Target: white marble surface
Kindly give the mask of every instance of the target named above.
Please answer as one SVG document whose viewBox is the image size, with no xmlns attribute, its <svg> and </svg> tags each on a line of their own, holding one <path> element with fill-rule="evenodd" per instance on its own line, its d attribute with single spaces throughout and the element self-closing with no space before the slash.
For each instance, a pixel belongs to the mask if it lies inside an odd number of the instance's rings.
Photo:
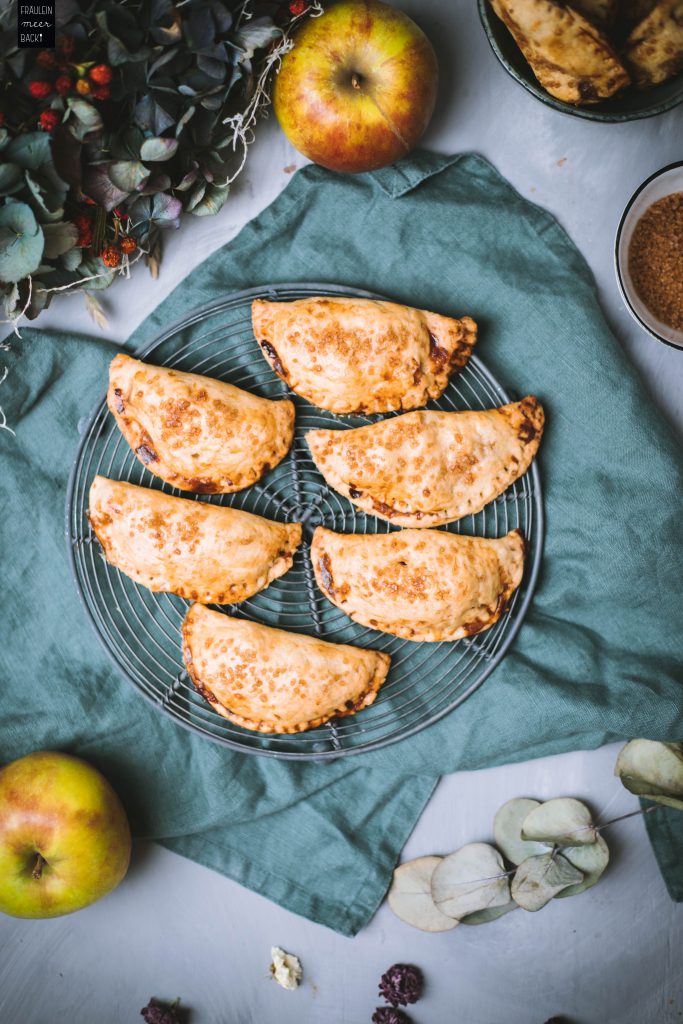
<svg viewBox="0 0 683 1024">
<path fill-rule="evenodd" d="M 42 923 L 0 918 L 0 1022 L 8 1024 L 129 1024 L 150 995 L 184 998 L 197 1024 L 370 1024 L 379 974 L 396 960 L 417 962 L 427 975 L 427 994 L 411 1013 L 416 1024 L 541 1024 L 553 1014 L 564 1014 L 575 1024 L 679 1024 L 683 1019 L 683 907 L 670 903 L 639 817 L 609 829 L 614 861 L 601 885 L 575 899 L 556 902 L 535 916 L 519 911 L 485 927 L 428 936 L 400 924 L 384 906 L 367 929 L 352 941 L 298 918 L 220 876 L 153 845 L 140 845 L 126 883 L 102 902 L 74 916 Z M 683 107 L 652 120 L 612 126 L 587 123 L 548 110 L 509 80 L 487 47 L 472 0 L 401 0 L 400 5 L 419 21 L 437 45 L 442 71 L 441 99 L 424 144 L 443 153 L 474 149 L 492 160 L 524 195 L 554 212 L 592 265 L 608 318 L 659 405 L 683 439 L 683 355 L 649 339 L 631 319 L 619 297 L 613 274 L 613 241 L 620 214 L 633 189 L 654 170 L 683 157 Z M 572 794 L 586 798 L 602 821 L 637 805 L 612 776 L 616 746 L 591 753 L 578 753 L 443 779 L 404 851 L 404 857 L 451 850 L 465 842 L 490 838 L 494 811 L 508 797 Z M 141 267 L 130 282 L 119 282 L 103 296 L 109 318 L 108 335 L 122 341 L 198 262 L 224 242 L 276 196 L 302 158 L 293 152 L 272 121 L 262 127 L 243 176 L 217 219 L 191 219 L 167 240 L 161 276 L 155 284 Z M 297 993 L 284 992 L 267 979 L 269 949 L 275 943 L 301 955 L 306 981 Z M 56 301 L 38 323 L 81 332 L 96 331 L 83 308 L 81 296 Z"/>
</svg>

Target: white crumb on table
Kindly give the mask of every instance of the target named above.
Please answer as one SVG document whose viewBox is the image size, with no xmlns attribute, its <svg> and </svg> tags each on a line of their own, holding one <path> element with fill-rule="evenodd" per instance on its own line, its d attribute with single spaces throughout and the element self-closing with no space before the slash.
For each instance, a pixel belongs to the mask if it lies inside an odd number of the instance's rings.
<svg viewBox="0 0 683 1024">
<path fill-rule="evenodd" d="M 282 987 L 287 990 L 297 990 L 302 977 L 302 966 L 298 957 L 285 951 L 279 947 L 272 947 L 270 970 L 271 977 Z"/>
</svg>

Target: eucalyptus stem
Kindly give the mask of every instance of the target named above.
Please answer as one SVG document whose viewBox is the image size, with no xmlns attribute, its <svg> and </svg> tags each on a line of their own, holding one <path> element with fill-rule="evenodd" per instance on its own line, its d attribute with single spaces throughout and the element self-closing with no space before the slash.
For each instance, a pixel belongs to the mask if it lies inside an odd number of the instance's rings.
<svg viewBox="0 0 683 1024">
<path fill-rule="evenodd" d="M 661 804 L 653 804 L 652 806 L 632 811 L 616 817 L 602 824 L 598 825 L 591 824 L 582 826 L 567 833 L 570 835 L 579 833 L 583 831 L 592 830 L 596 832 L 600 832 L 611 825 L 635 816 L 641 816 L 656 810 L 662 806 Z M 569 844 L 564 844 L 565 848 Z"/>
<path fill-rule="evenodd" d="M 619 816 L 601 825 L 595 827 L 595 831 L 599 832 L 613 824 L 632 817 L 640 815 L 645 815 L 659 809 L 665 805 L 659 804 L 653 804 L 646 808 L 642 808 Z"/>
</svg>

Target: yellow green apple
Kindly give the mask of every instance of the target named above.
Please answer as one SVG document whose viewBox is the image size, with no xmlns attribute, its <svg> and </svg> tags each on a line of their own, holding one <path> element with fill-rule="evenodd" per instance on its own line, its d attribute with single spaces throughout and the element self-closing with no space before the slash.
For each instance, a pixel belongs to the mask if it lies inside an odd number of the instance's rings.
<svg viewBox="0 0 683 1024">
<path fill-rule="evenodd" d="M 109 783 L 95 768 L 79 758 L 64 753 L 39 751 L 21 758 L 0 769 L 0 911 L 16 917 L 45 918 L 67 914 L 89 905 L 115 888 L 125 875 L 130 861 L 131 837 L 126 814 L 118 797 Z"/>
<path fill-rule="evenodd" d="M 434 109 L 437 91 L 438 69 L 435 53 L 425 34 L 407 15 L 378 0 L 342 0 L 317 17 L 309 17 L 294 36 L 294 48 L 285 54 L 274 84 L 273 105 L 281 127 L 293 145 L 313 161 L 334 171 L 359 172 L 376 169 L 394 162 L 411 150 L 426 128 Z"/>
</svg>

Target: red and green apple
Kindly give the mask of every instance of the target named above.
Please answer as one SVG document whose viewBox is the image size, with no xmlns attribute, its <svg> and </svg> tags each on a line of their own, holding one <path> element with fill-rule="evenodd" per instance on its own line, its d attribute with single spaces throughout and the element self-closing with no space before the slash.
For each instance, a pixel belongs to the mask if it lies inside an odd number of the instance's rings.
<svg viewBox="0 0 683 1024">
<path fill-rule="evenodd" d="M 378 0 L 341 0 L 319 16 L 309 18 L 294 35 L 294 48 L 284 55 L 274 86 L 273 103 L 281 127 L 292 144 L 307 157 L 328 169 L 345 172 L 363 172 L 389 165 L 412 149 L 427 127 L 435 105 L 438 80 L 437 60 L 431 44 L 420 28 L 404 13 Z"/>
<path fill-rule="evenodd" d="M 130 861 L 131 837 L 126 814 L 118 797 L 109 783 L 95 768 L 79 758 L 64 753 L 39 751 L 21 758 L 0 769 L 0 911 L 13 916 L 27 918 L 46 918 L 67 914 L 91 904 L 115 888 L 125 875 Z"/>
</svg>

